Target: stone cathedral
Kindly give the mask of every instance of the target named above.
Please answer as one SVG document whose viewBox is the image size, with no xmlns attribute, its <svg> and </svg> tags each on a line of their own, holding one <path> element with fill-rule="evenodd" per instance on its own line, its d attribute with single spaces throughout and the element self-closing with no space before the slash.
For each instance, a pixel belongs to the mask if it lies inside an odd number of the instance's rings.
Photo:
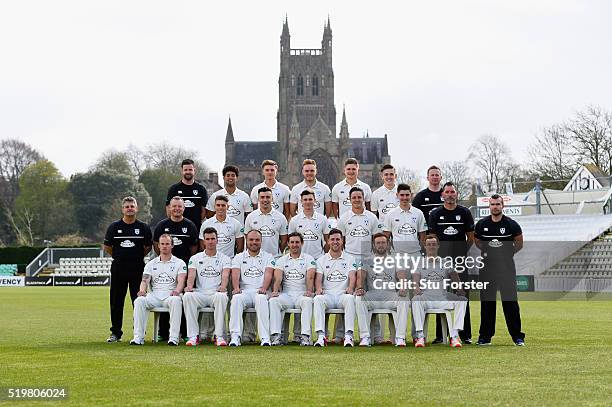
<svg viewBox="0 0 612 407">
<path fill-rule="evenodd" d="M 332 31 L 329 19 L 324 26 L 321 48 L 311 49 L 291 49 L 289 26 L 285 18 L 280 39 L 279 107 L 277 113 L 277 141 L 235 141 L 231 118 L 228 124 L 225 142 L 225 165 L 234 164 L 240 167 L 240 187 L 248 192 L 251 188 L 262 180 L 260 164 L 265 159 L 275 160 L 279 165 L 279 180 L 291 187 L 301 181 L 301 162 L 308 157 L 317 161 L 318 179 L 331 187 L 342 179 L 342 162 L 350 156 L 360 161 L 360 179 L 374 187 L 381 185 L 379 174 L 380 166 L 390 162 L 387 137 L 372 137 L 350 138 L 344 107 L 338 134 L 336 122 L 337 111 L 334 102 L 334 75 L 332 61 Z"/>
</svg>

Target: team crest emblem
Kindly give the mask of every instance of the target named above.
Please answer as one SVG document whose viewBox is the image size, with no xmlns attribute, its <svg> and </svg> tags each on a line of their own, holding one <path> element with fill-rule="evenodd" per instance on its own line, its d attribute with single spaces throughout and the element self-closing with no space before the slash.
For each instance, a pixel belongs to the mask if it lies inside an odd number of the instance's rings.
<svg viewBox="0 0 612 407">
<path fill-rule="evenodd" d="M 197 190 L 193 190 L 193 194 L 197 196 L 199 191 Z"/>
<path fill-rule="evenodd" d="M 456 219 L 457 221 L 461 220 L 461 215 L 456 215 Z"/>
<path fill-rule="evenodd" d="M 187 233 L 188 228 L 184 227 L 183 226 L 182 231 L 183 233 Z"/>
<path fill-rule="evenodd" d="M 500 233 L 503 234 L 505 233 L 505 228 L 500 228 Z"/>
<path fill-rule="evenodd" d="M 139 235 L 140 231 L 139 228 L 136 228 L 134 231 L 135 234 L 138 235 Z"/>
</svg>

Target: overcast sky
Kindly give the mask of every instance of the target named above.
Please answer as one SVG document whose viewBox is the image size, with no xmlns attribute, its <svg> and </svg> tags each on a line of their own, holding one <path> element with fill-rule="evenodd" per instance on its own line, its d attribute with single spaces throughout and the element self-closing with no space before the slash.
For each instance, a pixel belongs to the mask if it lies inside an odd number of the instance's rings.
<svg viewBox="0 0 612 407">
<path fill-rule="evenodd" d="M 612 55 L 610 51 L 612 4 L 609 0 L 450 0 L 385 2 L 321 1 L 295 2 L 113 1 L 16 1 L 0 2 L 0 137 L 27 141 L 55 163 L 65 176 L 87 169 L 103 150 L 165 141 L 196 148 L 213 169 L 220 169 L 224 160 L 224 135 L 230 113 L 236 140 L 275 140 L 278 102 L 279 42 L 284 16 L 288 14 L 292 48 L 320 48 L 324 20 L 330 15 L 334 42 L 335 102 L 339 118 L 345 103 L 351 137 L 388 134 L 392 162 L 422 172 L 430 163 L 465 158 L 470 144 L 482 133 L 497 134 L 510 144 L 515 159 L 524 161 L 526 148 L 539 128 L 564 120 L 590 103 L 612 108 Z"/>
</svg>

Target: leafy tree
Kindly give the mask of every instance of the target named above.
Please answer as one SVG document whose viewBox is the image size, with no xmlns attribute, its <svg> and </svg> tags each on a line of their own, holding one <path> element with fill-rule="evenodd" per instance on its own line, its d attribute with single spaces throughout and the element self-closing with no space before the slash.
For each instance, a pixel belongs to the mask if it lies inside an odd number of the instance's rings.
<svg viewBox="0 0 612 407">
<path fill-rule="evenodd" d="M 152 204 L 151 213 L 152 217 L 151 221 L 151 225 L 154 225 L 166 217 L 166 212 L 165 208 L 167 193 L 169 186 L 177 181 L 177 175 L 165 169 L 147 169 L 143 171 L 138 181 L 142 183 L 150 195 L 152 200 Z"/>
</svg>

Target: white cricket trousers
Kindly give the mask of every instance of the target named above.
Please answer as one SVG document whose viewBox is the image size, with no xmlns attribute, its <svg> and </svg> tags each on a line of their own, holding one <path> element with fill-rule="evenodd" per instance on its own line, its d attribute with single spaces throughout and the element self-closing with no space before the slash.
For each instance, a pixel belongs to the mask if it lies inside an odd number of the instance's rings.
<svg viewBox="0 0 612 407">
<path fill-rule="evenodd" d="M 225 317 L 228 300 L 227 293 L 223 292 L 208 293 L 198 292 L 188 292 L 183 295 L 183 304 L 187 326 L 187 335 L 190 339 L 196 337 L 200 332 L 198 307 L 210 307 L 214 308 L 214 323 L 215 329 L 214 334 L 219 338 L 223 338 L 225 334 Z"/>
<path fill-rule="evenodd" d="M 334 294 L 328 293 L 330 294 L 316 295 L 313 302 L 314 304 L 315 331 L 325 333 L 326 326 L 325 321 L 325 311 L 329 308 L 337 308 L 344 309 L 344 324 L 345 332 L 351 332 L 354 330 L 355 310 L 355 300 L 353 295 L 344 293 Z"/>
<path fill-rule="evenodd" d="M 282 311 L 291 308 L 296 308 L 301 310 L 300 318 L 301 326 L 301 334 L 311 336 L 311 326 L 313 307 L 313 299 L 309 297 L 304 296 L 303 292 L 287 293 L 282 293 L 277 297 L 272 297 L 269 299 L 270 317 L 270 331 L 272 335 L 280 334 L 282 329 Z"/>
<path fill-rule="evenodd" d="M 182 312 L 182 302 L 180 296 L 170 296 L 163 300 L 158 299 L 154 294 L 149 293 L 145 296 L 137 297 L 134 303 L 134 339 L 138 341 L 143 341 L 145 336 L 145 331 L 150 310 L 159 307 L 165 307 L 169 309 L 170 319 L 169 339 L 178 342 L 179 338 Z"/>
<path fill-rule="evenodd" d="M 249 290 L 238 294 L 234 294 L 231 301 L 230 310 L 230 319 L 229 326 L 231 335 L 235 335 L 242 336 L 243 328 L 243 313 L 246 308 L 255 308 L 257 317 L 257 321 L 258 331 L 260 339 L 270 339 L 270 334 L 269 307 L 267 294 L 260 294 L 255 290 Z"/>
<path fill-rule="evenodd" d="M 447 301 L 429 300 L 422 295 L 417 295 L 412 298 L 412 313 L 415 329 L 417 331 L 423 331 L 424 322 L 426 311 L 430 309 L 436 309 L 453 310 L 453 320 L 450 329 L 451 336 L 456 336 L 458 331 L 463 329 L 464 320 L 467 304 L 467 298 L 451 293 L 445 293 L 448 299 Z"/>
<path fill-rule="evenodd" d="M 370 321 L 368 311 L 375 309 L 387 309 L 395 311 L 397 316 L 394 320 L 396 338 L 406 339 L 406 335 L 408 316 L 410 305 L 410 301 L 407 296 L 405 300 L 376 301 L 378 300 L 369 300 L 366 293 L 364 296 L 355 296 L 355 306 L 358 320 L 359 332 L 359 338 L 370 337 Z"/>
</svg>

